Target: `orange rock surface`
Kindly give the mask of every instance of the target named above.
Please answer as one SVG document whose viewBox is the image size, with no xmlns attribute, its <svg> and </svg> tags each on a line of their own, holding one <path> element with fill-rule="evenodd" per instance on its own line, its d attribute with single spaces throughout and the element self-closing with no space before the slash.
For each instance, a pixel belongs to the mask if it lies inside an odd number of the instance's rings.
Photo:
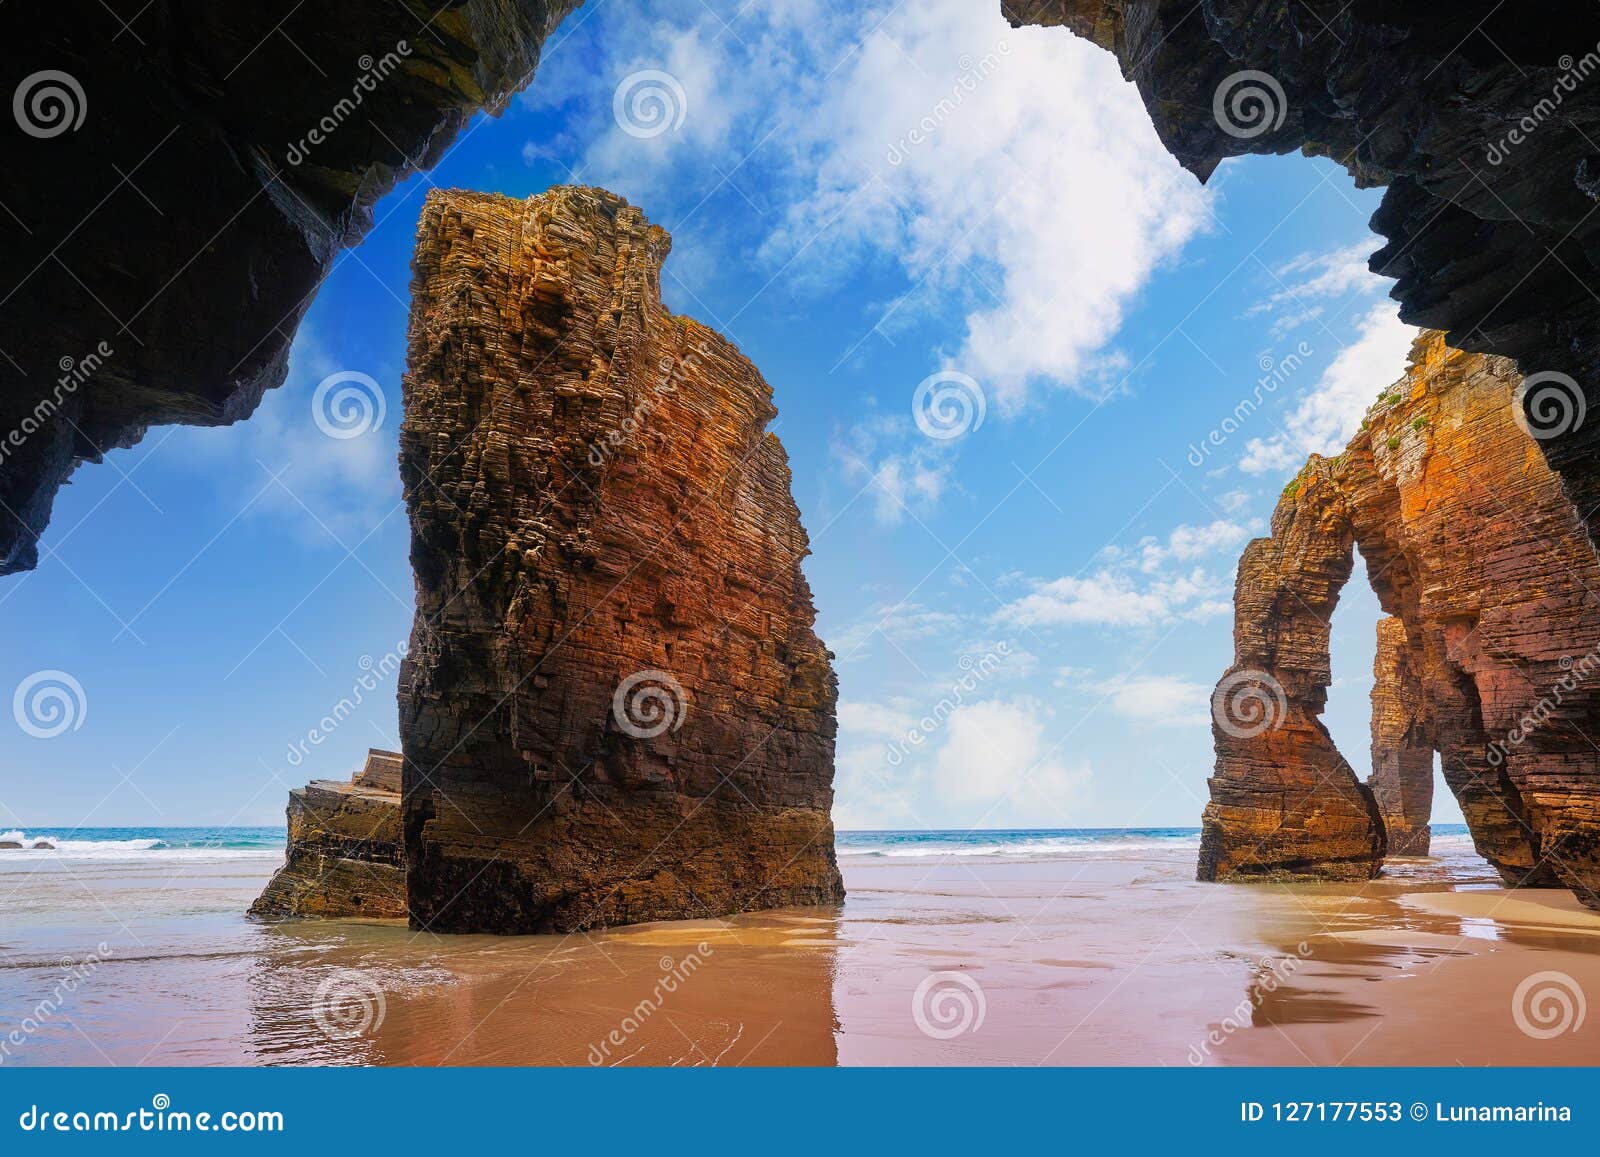
<svg viewBox="0 0 1600 1157">
<path fill-rule="evenodd" d="M 400 690 L 408 884 L 413 923 L 437 931 L 538 932 L 839 900 L 831 818 L 836 685 L 801 565 L 810 547 L 791 494 L 786 454 L 767 426 L 775 415 L 769 385 L 729 341 L 661 305 L 660 277 L 671 239 L 624 200 L 599 189 L 561 187 L 527 200 L 454 191 L 431 192 L 421 218 L 415 264 L 400 462 L 411 526 L 418 609 Z"/>
<path fill-rule="evenodd" d="M 1273 519 L 1272 538 L 1250 543 L 1239 566 L 1235 663 L 1218 692 L 1248 673 L 1258 686 L 1281 689 L 1283 708 L 1270 725 L 1243 739 L 1229 732 L 1224 698 L 1214 702 L 1217 766 L 1205 815 L 1200 875 L 1208 880 L 1268 876 L 1358 877 L 1377 873 L 1386 852 L 1409 850 L 1416 835 L 1421 753 L 1436 750 L 1480 852 L 1512 883 L 1566 883 L 1586 904 L 1600 905 L 1600 751 L 1585 739 L 1600 718 L 1600 570 L 1576 512 L 1512 407 L 1519 376 L 1509 360 L 1451 351 L 1437 332 L 1419 336 L 1407 374 L 1379 400 L 1344 453 L 1330 460 L 1315 456 L 1286 490 Z M 1317 720 L 1328 683 L 1327 622 L 1351 568 L 1351 546 L 1360 548 L 1380 604 L 1399 624 L 1382 628 L 1374 703 L 1374 782 L 1360 783 Z"/>
</svg>

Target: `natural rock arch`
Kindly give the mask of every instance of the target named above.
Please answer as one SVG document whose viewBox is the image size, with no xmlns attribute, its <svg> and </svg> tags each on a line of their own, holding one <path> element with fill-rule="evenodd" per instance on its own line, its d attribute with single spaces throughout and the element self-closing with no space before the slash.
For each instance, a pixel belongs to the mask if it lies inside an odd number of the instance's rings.
<svg viewBox="0 0 1600 1157">
<path fill-rule="evenodd" d="M 1336 458 L 1313 457 L 1286 490 L 1273 517 L 1271 537 L 1250 543 L 1241 560 L 1237 584 L 1236 659 L 1213 700 L 1217 763 L 1204 823 L 1200 875 L 1204 880 L 1267 877 L 1366 878 L 1379 872 L 1384 857 L 1415 847 L 1424 757 L 1435 748 L 1480 851 L 1510 884 L 1569 884 L 1586 903 L 1599 907 L 1600 861 L 1595 854 L 1600 798 L 1600 752 L 1584 738 L 1600 713 L 1600 569 L 1573 508 L 1512 409 L 1518 374 L 1510 361 L 1452 351 L 1437 332 L 1419 337 L 1407 375 L 1381 398 L 1348 448 Z M 1352 549 L 1360 549 L 1387 619 L 1380 627 L 1373 735 L 1374 781 L 1360 783 L 1319 720 L 1329 681 L 1328 622 L 1353 565 Z"/>
</svg>

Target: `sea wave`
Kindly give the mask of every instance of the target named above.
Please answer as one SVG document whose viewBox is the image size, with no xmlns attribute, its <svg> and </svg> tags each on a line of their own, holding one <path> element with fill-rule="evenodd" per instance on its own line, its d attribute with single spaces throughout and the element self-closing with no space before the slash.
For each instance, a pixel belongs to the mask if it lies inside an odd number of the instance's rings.
<svg viewBox="0 0 1600 1157">
<path fill-rule="evenodd" d="M 0 832 L 0 843 L 20 844 L 20 848 L 0 848 L 0 857 L 7 862 L 45 858 L 119 860 L 272 859 L 283 855 L 282 836 L 248 829 L 173 829 L 154 835 L 150 829 L 69 829 L 65 836 L 48 829 L 32 831 L 13 829 Z"/>
<path fill-rule="evenodd" d="M 836 852 L 840 857 L 905 858 L 928 858 L 1011 857 L 1032 859 L 1051 858 L 1087 859 L 1117 857 L 1130 853 L 1174 850 L 1187 852 L 1198 848 L 1198 831 L 1103 830 L 1090 832 L 1033 833 L 966 832 L 936 833 L 840 833 Z"/>
</svg>

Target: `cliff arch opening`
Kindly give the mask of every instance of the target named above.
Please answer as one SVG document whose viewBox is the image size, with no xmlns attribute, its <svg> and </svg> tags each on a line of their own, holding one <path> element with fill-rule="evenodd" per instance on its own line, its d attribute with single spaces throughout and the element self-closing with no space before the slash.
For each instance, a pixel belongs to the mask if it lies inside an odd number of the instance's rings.
<svg viewBox="0 0 1600 1157">
<path fill-rule="evenodd" d="M 1600 751 L 1579 752 L 1582 720 L 1598 706 L 1567 647 L 1600 631 L 1600 572 L 1578 519 L 1530 437 L 1513 421 L 1509 400 L 1519 377 L 1509 361 L 1452 351 L 1439 333 L 1419 336 L 1407 374 L 1369 410 L 1362 429 L 1336 458 L 1313 457 L 1286 488 L 1272 519 L 1271 537 L 1251 542 L 1240 562 L 1236 594 L 1235 661 L 1212 699 L 1217 762 L 1203 828 L 1200 878 L 1297 877 L 1359 879 L 1377 875 L 1386 856 L 1415 854 L 1427 845 L 1435 751 L 1479 852 L 1511 884 L 1566 884 L 1592 897 L 1593 882 L 1583 854 L 1592 838 L 1581 820 Z M 1321 720 L 1332 678 L 1330 645 L 1334 610 L 1353 572 L 1357 549 L 1384 617 L 1374 633 L 1370 780 L 1360 780 Z M 1242 723 L 1231 689 L 1241 687 L 1267 709 Z M 1553 617 L 1563 625 L 1557 634 L 1539 628 Z"/>
</svg>

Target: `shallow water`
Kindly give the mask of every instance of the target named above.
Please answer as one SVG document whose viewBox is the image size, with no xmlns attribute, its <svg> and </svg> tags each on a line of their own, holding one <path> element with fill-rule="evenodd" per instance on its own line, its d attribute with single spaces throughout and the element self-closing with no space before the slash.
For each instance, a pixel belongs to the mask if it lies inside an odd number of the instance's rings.
<svg viewBox="0 0 1600 1157">
<path fill-rule="evenodd" d="M 1461 834 L 1442 830 L 1433 859 L 1397 862 L 1373 884 L 1228 887 L 1194 883 L 1195 832 L 843 833 L 838 850 L 850 895 L 840 908 L 788 910 L 565 936 L 435 937 L 389 922 L 253 924 L 241 915 L 281 858 L 281 832 L 195 835 L 114 833 L 122 848 L 91 847 L 93 833 L 58 833 L 59 852 L 0 851 L 0 1064 L 284 1064 L 793 1064 L 1592 1063 L 1600 1058 L 1589 1033 L 1533 1037 L 1519 1028 L 1511 1001 L 1524 977 L 1556 969 L 1585 991 L 1600 993 L 1600 919 L 1557 892 L 1506 894 Z"/>
</svg>

